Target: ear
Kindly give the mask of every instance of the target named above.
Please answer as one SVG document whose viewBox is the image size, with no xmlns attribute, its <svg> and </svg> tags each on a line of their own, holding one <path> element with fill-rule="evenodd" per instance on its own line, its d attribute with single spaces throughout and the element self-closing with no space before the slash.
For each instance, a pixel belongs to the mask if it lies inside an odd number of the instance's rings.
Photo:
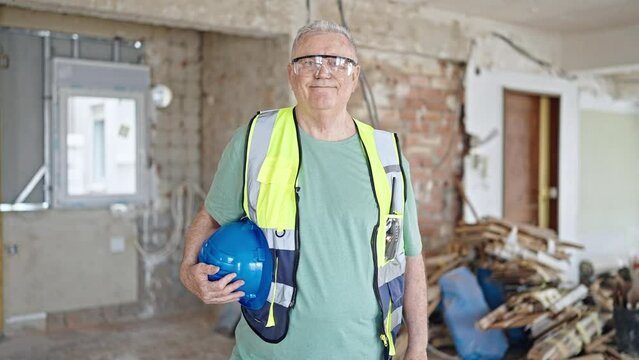
<svg viewBox="0 0 639 360">
<path fill-rule="evenodd" d="M 287 66 L 288 82 L 292 89 L 293 85 L 293 81 L 295 76 L 296 76 L 293 69 L 293 66 L 290 62 Z"/>
<path fill-rule="evenodd" d="M 360 66 L 361 65 L 357 65 L 353 70 L 353 74 L 351 75 L 354 82 L 353 92 L 354 92 L 358 89 L 359 85 Z"/>
</svg>

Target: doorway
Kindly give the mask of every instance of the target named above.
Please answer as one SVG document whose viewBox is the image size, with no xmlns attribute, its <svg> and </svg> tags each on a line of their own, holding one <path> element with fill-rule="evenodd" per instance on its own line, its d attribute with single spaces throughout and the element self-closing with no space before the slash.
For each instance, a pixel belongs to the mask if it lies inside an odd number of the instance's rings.
<svg viewBox="0 0 639 360">
<path fill-rule="evenodd" d="M 560 99 L 557 97 L 504 89 L 504 116 L 503 120 L 504 136 L 504 183 L 503 212 L 506 219 L 513 221 L 552 229 L 558 232 L 558 203 L 559 197 L 558 188 L 559 158 L 559 121 Z"/>
</svg>

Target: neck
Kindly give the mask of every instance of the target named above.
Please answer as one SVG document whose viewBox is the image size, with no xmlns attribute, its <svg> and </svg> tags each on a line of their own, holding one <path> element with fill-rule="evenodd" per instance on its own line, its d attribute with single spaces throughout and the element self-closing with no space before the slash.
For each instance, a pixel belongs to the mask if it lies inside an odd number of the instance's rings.
<svg viewBox="0 0 639 360">
<path fill-rule="evenodd" d="M 357 132 L 351 116 L 345 109 L 338 111 L 317 111 L 309 112 L 299 106 L 295 108 L 295 113 L 299 126 L 308 134 L 317 139 L 327 141 L 339 141 L 351 137 Z"/>
</svg>

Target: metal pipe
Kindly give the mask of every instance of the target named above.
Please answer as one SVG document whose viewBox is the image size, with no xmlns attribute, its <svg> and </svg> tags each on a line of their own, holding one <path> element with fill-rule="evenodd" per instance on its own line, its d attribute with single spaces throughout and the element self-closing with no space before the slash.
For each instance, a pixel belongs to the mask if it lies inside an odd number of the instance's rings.
<svg viewBox="0 0 639 360">
<path fill-rule="evenodd" d="M 120 51 L 121 43 L 120 39 L 116 37 L 113 41 L 112 44 L 112 61 L 115 62 L 119 62 L 120 60 Z"/>
<path fill-rule="evenodd" d="M 49 203 L 30 203 L 8 204 L 4 203 L 0 205 L 0 213 L 9 212 L 29 212 L 36 211 L 45 210 L 49 209 Z"/>
<path fill-rule="evenodd" d="M 23 203 L 43 177 L 46 171 L 46 166 L 42 165 L 40 168 L 21 192 L 15 201 L 15 204 Z"/>
<path fill-rule="evenodd" d="M 44 204 L 47 208 L 51 201 L 51 180 L 50 173 L 51 169 L 50 148 L 50 142 L 51 130 L 50 128 L 52 108 L 51 103 L 52 99 L 51 92 L 51 42 L 50 37 L 47 35 L 43 37 L 43 52 L 44 56 L 43 63 L 43 71 L 44 81 L 43 98 L 44 146 L 44 166 L 46 170 L 44 174 Z"/>
<path fill-rule="evenodd" d="M 80 57 L 79 50 L 79 37 L 77 34 L 73 34 L 72 37 L 72 57 L 74 58 L 78 58 Z"/>
</svg>

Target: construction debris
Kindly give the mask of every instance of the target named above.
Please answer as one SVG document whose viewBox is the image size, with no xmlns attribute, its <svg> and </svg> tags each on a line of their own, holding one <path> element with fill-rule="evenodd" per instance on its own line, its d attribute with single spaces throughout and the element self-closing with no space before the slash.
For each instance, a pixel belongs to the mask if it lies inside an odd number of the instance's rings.
<svg viewBox="0 0 639 360">
<path fill-rule="evenodd" d="M 528 353 L 527 359 L 542 360 L 557 360 L 566 359 L 576 355 L 582 351 L 584 344 L 588 344 L 594 336 L 601 334 L 602 326 L 597 313 L 593 311 L 589 313 L 581 318 L 552 331 L 535 343 Z"/>
<path fill-rule="evenodd" d="M 488 269 L 490 280 L 501 285 L 505 296 L 505 302 L 477 322 L 476 327 L 483 330 L 496 329 L 524 329 L 534 343 L 525 358 L 532 360 L 567 359 L 581 354 L 583 360 L 612 359 L 627 359 L 614 347 L 615 335 L 611 320 L 614 306 L 626 305 L 626 295 L 631 287 L 629 275 L 617 274 L 610 276 L 602 276 L 572 288 L 563 288 L 572 250 L 584 249 L 580 245 L 560 240 L 554 231 L 494 218 L 485 218 L 475 224 L 462 224 L 455 229 L 454 238 L 445 251 L 424 259 L 428 274 L 429 294 L 428 316 L 434 314 L 441 297 L 437 284 L 442 275 L 459 266 Z M 453 340 L 446 334 L 444 325 L 430 326 L 431 345 L 447 346 Z M 639 263 L 633 274 L 633 301 L 639 301 Z M 607 328 L 608 333 L 601 334 Z"/>
</svg>

